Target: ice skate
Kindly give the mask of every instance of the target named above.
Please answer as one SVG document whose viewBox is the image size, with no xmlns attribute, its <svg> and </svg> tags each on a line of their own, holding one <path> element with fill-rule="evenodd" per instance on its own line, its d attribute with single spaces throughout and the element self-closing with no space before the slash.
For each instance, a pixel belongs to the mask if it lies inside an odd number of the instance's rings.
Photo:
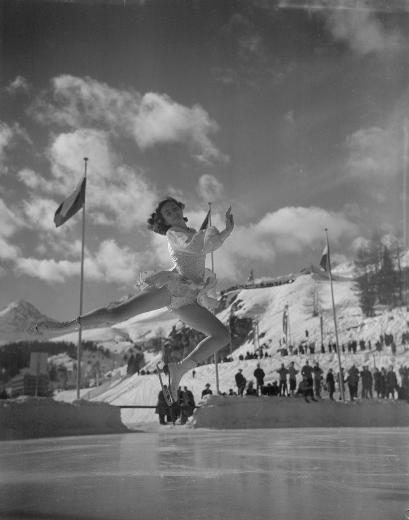
<svg viewBox="0 0 409 520">
<path fill-rule="evenodd" d="M 164 370 L 164 366 L 157 362 L 156 366 L 159 379 L 163 394 L 165 400 L 167 404 L 167 405 L 171 407 L 174 403 L 175 402 L 173 399 L 172 395 L 169 390 L 169 386 L 164 383 L 161 372 L 165 373 Z"/>
<path fill-rule="evenodd" d="M 172 398 L 173 402 L 177 402 L 178 395 L 178 389 L 180 381 L 185 372 L 185 371 L 181 363 L 173 362 L 164 365 L 163 371 L 168 377 L 168 388 Z"/>
</svg>

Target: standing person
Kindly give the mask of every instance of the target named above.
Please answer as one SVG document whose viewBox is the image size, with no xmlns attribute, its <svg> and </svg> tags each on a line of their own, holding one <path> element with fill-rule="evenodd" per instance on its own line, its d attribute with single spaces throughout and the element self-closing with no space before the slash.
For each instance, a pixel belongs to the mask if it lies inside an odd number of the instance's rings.
<svg viewBox="0 0 409 520">
<path fill-rule="evenodd" d="M 165 418 L 170 415 L 170 411 L 165 399 L 164 395 L 164 391 L 162 389 L 159 391 L 157 403 L 155 410 L 155 413 L 158 414 L 159 418 L 159 422 L 162 426 L 163 425 L 167 424 Z M 165 389 L 166 391 L 166 385 L 164 385 Z"/>
<path fill-rule="evenodd" d="M 313 368 L 309 365 L 309 361 L 307 360 L 306 359 L 305 365 L 302 367 L 301 372 L 302 377 L 306 376 L 308 381 L 308 385 L 312 387 L 313 387 L 313 378 L 312 376 L 313 372 Z"/>
<path fill-rule="evenodd" d="M 235 375 L 235 380 L 238 390 L 238 395 L 243 396 L 244 391 L 246 386 L 246 378 L 243 376 L 242 371 L 242 370 L 241 367 Z"/>
<path fill-rule="evenodd" d="M 381 371 L 376 367 L 375 366 L 374 374 L 373 379 L 374 377 L 374 389 L 376 393 L 376 395 L 378 399 L 383 397 L 382 394 L 382 388 L 383 384 L 382 381 L 383 377 Z"/>
<path fill-rule="evenodd" d="M 279 373 L 279 395 L 282 396 L 288 396 L 287 378 L 288 370 L 289 369 L 285 368 L 284 363 L 282 363 L 280 369 L 275 370 Z"/>
<path fill-rule="evenodd" d="M 318 362 L 316 362 L 313 369 L 314 389 L 316 399 L 321 397 L 321 382 L 323 370 L 320 367 Z"/>
<path fill-rule="evenodd" d="M 45 320 L 38 323 L 36 327 L 37 331 L 52 330 L 68 330 L 80 326 L 86 328 L 110 325 L 124 321 L 134 316 L 166 306 L 191 327 L 203 333 L 206 337 L 183 360 L 165 365 L 169 380 L 169 391 L 175 403 L 177 399 L 177 389 L 182 376 L 201 362 L 206 360 L 229 342 L 229 331 L 214 315 L 211 310 L 217 302 L 207 294 L 216 284 L 215 273 L 205 268 L 206 254 L 218 249 L 233 230 L 234 222 L 230 207 L 225 214 L 225 229 L 220 232 L 213 226 L 198 231 L 187 226 L 183 212 L 185 205 L 173 198 L 167 197 L 160 202 L 148 220 L 149 229 L 167 238 L 169 251 L 173 266 L 172 270 L 159 272 L 145 279 L 142 292 L 124 301 L 99 308 L 68 322 L 60 322 Z"/>
<path fill-rule="evenodd" d="M 350 395 L 350 399 L 352 402 L 356 396 L 357 398 L 358 392 L 359 372 L 354 363 L 351 368 L 350 368 L 348 372 L 348 376 L 345 382 L 349 383 L 348 384 L 349 391 Z"/>
<path fill-rule="evenodd" d="M 299 372 L 299 371 L 295 369 L 294 362 L 295 361 L 292 361 L 289 366 L 288 370 L 289 378 L 289 385 L 290 395 L 293 396 L 297 388 L 297 380 L 296 376 Z"/>
<path fill-rule="evenodd" d="M 361 376 L 362 388 L 361 397 L 364 399 L 373 398 L 372 388 L 373 384 L 373 378 L 371 373 L 369 370 L 368 366 L 364 365 L 363 369 L 361 372 Z"/>
<path fill-rule="evenodd" d="M 256 391 L 258 395 L 261 395 L 264 382 L 265 373 L 261 367 L 260 368 L 260 363 L 258 363 L 253 375 L 256 379 Z"/>
<path fill-rule="evenodd" d="M 329 394 L 329 398 L 332 400 L 334 400 L 333 396 L 335 391 L 335 382 L 332 368 L 329 368 L 326 378 L 327 389 Z"/>
<path fill-rule="evenodd" d="M 389 399 L 389 396 L 392 395 L 392 399 L 395 399 L 395 390 L 397 389 L 398 385 L 396 373 L 394 372 L 393 367 L 391 364 L 386 375 L 386 391 L 385 393 L 387 398 Z"/>
<path fill-rule="evenodd" d="M 185 424 L 188 418 L 193 415 L 193 413 L 195 406 L 195 402 L 193 394 L 186 386 L 184 386 L 180 396 L 180 407 L 181 411 L 180 416 L 181 420 L 181 424 Z"/>
</svg>

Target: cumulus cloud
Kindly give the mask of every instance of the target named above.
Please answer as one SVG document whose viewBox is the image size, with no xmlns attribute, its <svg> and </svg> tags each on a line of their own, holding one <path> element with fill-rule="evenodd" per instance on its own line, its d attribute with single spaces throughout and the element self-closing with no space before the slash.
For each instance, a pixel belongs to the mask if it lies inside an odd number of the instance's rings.
<svg viewBox="0 0 409 520">
<path fill-rule="evenodd" d="M 67 278 L 74 276 L 78 276 L 80 272 L 80 262 L 73 262 L 65 260 L 57 261 L 53 259 L 38 259 L 30 257 L 28 258 L 17 258 L 15 264 L 14 270 L 17 275 L 24 275 L 51 283 L 58 282 L 65 282 Z"/>
<path fill-rule="evenodd" d="M 15 261 L 21 254 L 20 248 L 10 243 L 4 238 L 0 236 L 0 259 L 6 261 Z"/>
<path fill-rule="evenodd" d="M 94 268 L 85 270 L 91 278 L 103 279 L 108 282 L 113 282 L 134 285 L 137 280 L 139 271 L 142 271 L 146 266 L 146 254 L 136 252 L 127 247 L 119 247 L 117 243 L 113 240 L 105 240 L 100 245 L 93 262 L 97 267 L 97 271 Z M 97 277 L 94 276 L 96 271 Z"/>
<path fill-rule="evenodd" d="M 18 142 L 22 141 L 26 144 L 31 142 L 31 141 L 26 131 L 17 124 L 16 123 L 11 126 L 4 122 L 0 121 L 0 174 L 8 173 L 8 169 L 6 165 L 7 154 L 12 148 L 16 146 Z"/>
<path fill-rule="evenodd" d="M 214 175 L 208 174 L 204 174 L 199 178 L 197 190 L 199 195 L 203 201 L 208 202 L 214 202 L 219 200 L 222 195 L 223 191 L 223 185 Z"/>
<path fill-rule="evenodd" d="M 269 213 L 263 217 L 255 227 L 257 233 L 263 235 L 269 234 L 277 249 L 281 252 L 301 253 L 304 249 L 323 239 L 324 226 L 330 230 L 331 238 L 336 243 L 341 237 L 347 237 L 351 238 L 357 234 L 357 226 L 348 220 L 342 213 L 330 212 L 318 207 L 285 207 L 273 213 Z"/>
<path fill-rule="evenodd" d="M 17 231 L 25 226 L 23 219 L 18 216 L 15 212 L 6 205 L 4 201 L 0 197 L 0 236 L 5 237 L 10 237 L 16 233 Z"/>
<path fill-rule="evenodd" d="M 24 215 L 26 219 L 26 225 L 32 229 L 39 231 L 55 231 L 55 226 L 53 220 L 55 211 L 57 208 L 57 203 L 52 199 L 34 197 L 30 200 L 26 200 L 22 203 Z"/>
<path fill-rule="evenodd" d="M 75 128 L 107 128 L 114 135 L 127 137 L 133 139 L 142 151 L 159 144 L 181 144 L 187 146 L 196 159 L 203 162 L 210 162 L 228 159 L 216 148 L 210 137 L 218 131 L 218 125 L 199 104 L 187 107 L 173 100 L 168 95 L 149 92 L 143 95 L 133 90 L 118 90 L 88 77 L 82 78 L 62 74 L 52 80 L 51 91 L 44 92 L 31 107 L 30 112 L 37 121 L 46 124 L 57 124 Z"/>
<path fill-rule="evenodd" d="M 6 87 L 6 91 L 10 94 L 23 93 L 27 93 L 30 91 L 31 87 L 29 83 L 25 77 L 19 75 Z"/>
<path fill-rule="evenodd" d="M 43 191 L 47 191 L 49 188 L 49 184 L 46 179 L 39 174 L 33 170 L 29 168 L 24 168 L 18 172 L 17 175 L 18 180 L 24 184 L 29 188 L 33 190 L 41 189 Z"/>
<path fill-rule="evenodd" d="M 359 8 L 353 10 L 341 9 L 331 11 L 327 17 L 327 24 L 331 33 L 336 40 L 346 42 L 355 53 L 364 56 L 371 53 L 377 53 L 392 52 L 397 50 L 402 47 L 404 43 L 404 39 L 396 30 L 386 29 L 374 11 L 363 9 L 359 9 L 360 5 L 365 6 L 365 2 L 358 2 L 357 6 Z"/>
<path fill-rule="evenodd" d="M 408 12 L 408 5 L 406 0 L 396 0 L 392 2 L 386 2 L 382 0 L 311 0 L 307 2 L 303 0 L 280 0 L 278 7 L 284 9 L 300 9 L 315 13 L 325 20 L 328 29 L 334 40 L 346 43 L 357 55 L 364 56 L 371 53 L 383 54 L 406 48 L 406 38 L 395 29 L 386 28 L 379 16 L 380 13 Z"/>
<path fill-rule="evenodd" d="M 0 174 L 4 172 L 4 164 L 6 156 L 6 150 L 10 145 L 12 141 L 14 133 L 12 128 L 8 125 L 4 123 L 0 122 Z"/>
<path fill-rule="evenodd" d="M 99 246 L 96 252 L 92 254 L 87 250 L 84 261 L 84 275 L 86 280 L 97 282 L 104 281 L 130 285 L 134 285 L 138 278 L 138 273 L 146 268 L 147 262 L 153 253 L 145 251 L 139 254 L 128 247 L 121 247 L 113 240 L 105 240 Z M 24 258 L 15 254 L 11 259 L 15 260 L 14 267 L 16 274 L 23 275 L 42 280 L 48 283 L 63 283 L 73 277 L 78 277 L 80 273 L 80 260 L 71 260 L 39 259 L 31 257 Z M 79 244 L 77 240 L 74 246 L 69 253 L 79 257 L 80 255 Z"/>
<path fill-rule="evenodd" d="M 349 155 L 347 163 L 348 170 L 351 176 L 363 180 L 386 180 L 397 175 L 401 167 L 402 148 L 400 144 L 402 141 L 402 136 L 395 127 L 390 126 L 385 129 L 378 127 L 371 127 L 358 130 L 349 136 L 346 142 Z"/>
</svg>

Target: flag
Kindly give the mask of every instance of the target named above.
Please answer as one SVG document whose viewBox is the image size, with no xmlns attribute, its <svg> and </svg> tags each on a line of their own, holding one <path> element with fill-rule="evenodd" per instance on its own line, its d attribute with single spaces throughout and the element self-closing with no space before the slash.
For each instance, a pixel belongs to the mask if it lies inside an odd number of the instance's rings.
<svg viewBox="0 0 409 520">
<path fill-rule="evenodd" d="M 85 200 L 86 178 L 85 176 L 78 185 L 73 193 L 63 201 L 57 209 L 54 216 L 54 222 L 57 228 L 63 224 L 79 211 L 83 207 Z"/>
<path fill-rule="evenodd" d="M 328 271 L 329 269 L 329 264 L 330 260 L 329 255 L 329 248 L 327 243 L 325 247 L 326 248 L 324 248 L 320 262 L 320 266 L 324 271 Z"/>
<path fill-rule="evenodd" d="M 209 224 L 211 211 L 210 208 L 202 224 L 201 225 L 200 230 L 206 230 Z"/>
<path fill-rule="evenodd" d="M 285 335 L 287 335 L 288 329 L 288 305 L 289 304 L 285 305 L 283 313 L 283 331 Z"/>
</svg>

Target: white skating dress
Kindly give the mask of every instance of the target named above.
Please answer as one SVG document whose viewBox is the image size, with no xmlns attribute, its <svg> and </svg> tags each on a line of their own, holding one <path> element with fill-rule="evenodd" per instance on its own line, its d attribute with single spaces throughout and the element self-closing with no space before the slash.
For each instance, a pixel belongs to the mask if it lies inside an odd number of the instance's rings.
<svg viewBox="0 0 409 520">
<path fill-rule="evenodd" d="M 216 283 L 215 273 L 205 267 L 206 254 L 216 250 L 220 247 L 229 234 L 225 231 L 220 232 L 212 226 L 204 230 L 196 231 L 191 228 L 184 229 L 177 227 L 170 228 L 166 234 L 170 256 L 174 267 L 169 271 L 161 271 L 144 279 L 145 287 L 167 288 L 171 296 L 171 301 L 168 308 L 174 310 L 185 305 L 197 303 L 213 311 L 218 301 L 210 295 L 214 290 Z"/>
</svg>

